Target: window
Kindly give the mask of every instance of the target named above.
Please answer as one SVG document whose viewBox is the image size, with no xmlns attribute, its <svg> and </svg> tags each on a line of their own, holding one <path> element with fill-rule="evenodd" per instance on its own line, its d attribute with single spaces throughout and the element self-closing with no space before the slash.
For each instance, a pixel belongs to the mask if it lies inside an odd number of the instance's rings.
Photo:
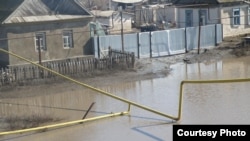
<svg viewBox="0 0 250 141">
<path fill-rule="evenodd" d="M 250 26 L 250 7 L 248 7 L 248 23 Z"/>
<path fill-rule="evenodd" d="M 240 25 L 240 8 L 234 8 L 233 11 L 233 25 Z"/>
<path fill-rule="evenodd" d="M 186 10 L 185 13 L 186 28 L 187 27 L 192 27 L 193 25 L 193 11 L 191 10 Z"/>
<path fill-rule="evenodd" d="M 36 33 L 35 36 L 35 49 L 37 52 L 40 48 L 41 51 L 46 51 L 47 47 L 46 49 L 46 39 L 45 32 L 38 32 L 40 33 Z"/>
<path fill-rule="evenodd" d="M 73 48 L 73 35 L 72 31 L 68 30 L 70 31 L 63 31 L 63 38 L 62 36 L 63 40 L 63 47 L 66 48 Z"/>
</svg>

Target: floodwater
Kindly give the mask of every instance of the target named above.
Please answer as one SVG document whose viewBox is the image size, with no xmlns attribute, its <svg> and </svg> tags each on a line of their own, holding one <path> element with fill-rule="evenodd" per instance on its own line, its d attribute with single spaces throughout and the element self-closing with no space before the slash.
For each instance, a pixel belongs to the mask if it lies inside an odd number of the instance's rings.
<svg viewBox="0 0 250 141">
<path fill-rule="evenodd" d="M 249 82 L 243 83 L 211 84 L 188 84 L 184 86 L 184 93 L 182 117 L 180 121 L 176 123 L 169 119 L 132 106 L 130 116 L 120 116 L 103 119 L 51 130 L 44 132 L 0 136 L 0 141 L 4 140 L 19 141 L 90 141 L 168 141 L 172 141 L 172 124 L 250 124 L 250 107 Z M 168 77 L 132 82 L 120 83 L 116 83 L 112 85 L 100 87 L 101 89 L 130 100 L 160 111 L 167 114 L 176 116 L 178 109 L 179 87 L 181 80 L 227 79 L 246 78 L 250 77 L 250 57 L 243 57 L 243 58 L 223 60 L 219 62 L 208 64 L 185 64 L 181 63 L 170 66 L 174 69 Z M 2 117 L 10 115 L 26 116 L 27 115 L 47 115 L 59 118 L 63 121 L 69 121 L 81 119 L 92 102 L 96 102 L 87 116 L 87 118 L 98 116 L 114 112 L 121 112 L 127 110 L 128 105 L 124 103 L 102 95 L 87 89 L 78 87 L 78 89 L 72 89 L 68 91 L 62 91 L 52 95 L 46 95 L 20 99 L 4 99 L 0 101 L 0 114 Z"/>
</svg>

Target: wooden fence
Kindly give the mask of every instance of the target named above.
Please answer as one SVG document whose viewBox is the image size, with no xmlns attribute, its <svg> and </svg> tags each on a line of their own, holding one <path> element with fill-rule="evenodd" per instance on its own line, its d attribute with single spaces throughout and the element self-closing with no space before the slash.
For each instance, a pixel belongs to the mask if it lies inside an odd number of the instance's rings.
<svg viewBox="0 0 250 141">
<path fill-rule="evenodd" d="M 109 52 L 109 56 L 105 58 L 99 59 L 97 59 L 91 56 L 92 57 L 80 57 L 72 58 L 61 60 L 57 60 L 42 62 L 42 65 L 61 74 L 68 76 L 87 76 L 94 75 L 98 71 L 102 71 L 120 68 L 133 68 L 135 60 L 134 61 L 135 58 L 134 53 L 124 52 L 119 51 L 110 49 Z M 24 82 L 34 82 L 34 80 L 57 79 L 58 77 L 54 74 L 48 71 L 42 69 L 37 66 L 30 64 L 24 64 L 26 65 L 21 65 L 9 66 L 8 68 L 4 68 L 0 69 L 0 86 L 6 85 L 17 84 Z"/>
<path fill-rule="evenodd" d="M 134 67 L 135 59 L 135 55 L 132 51 L 132 53 L 118 50 L 113 49 L 109 48 L 109 58 L 112 60 L 110 60 L 112 68 L 113 67 L 117 66 L 120 67 L 128 68 L 132 68 Z"/>
</svg>

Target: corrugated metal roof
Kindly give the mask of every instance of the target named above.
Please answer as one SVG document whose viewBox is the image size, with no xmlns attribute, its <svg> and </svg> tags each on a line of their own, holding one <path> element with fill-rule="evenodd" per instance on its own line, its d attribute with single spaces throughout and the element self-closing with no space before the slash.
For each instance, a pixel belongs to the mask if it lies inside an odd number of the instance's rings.
<svg viewBox="0 0 250 141">
<path fill-rule="evenodd" d="M 82 5 L 75 0 L 23 0 L 23 2 L 18 4 L 18 8 L 17 8 L 9 15 L 5 17 L 7 18 L 0 20 L 4 23 L 19 23 L 23 21 L 24 22 L 38 22 L 41 17 L 45 17 L 49 18 L 48 21 L 53 20 L 58 20 L 66 18 L 66 19 L 78 17 L 82 17 L 91 16 L 90 12 Z M 46 19 L 41 19 L 41 21 L 46 21 Z M 6 4 L 8 3 L 4 3 L 2 4 Z M 1 3 L 2 0 L 0 0 Z M 13 0 L 11 1 L 14 2 Z"/>
<path fill-rule="evenodd" d="M 226 3 L 237 2 L 241 2 L 245 0 L 172 0 L 173 4 L 185 5 L 190 4 L 213 4 Z"/>
<path fill-rule="evenodd" d="M 223 3 L 232 2 L 241 2 L 245 0 L 218 0 L 219 3 Z"/>
<path fill-rule="evenodd" d="M 3 23 L 3 24 L 18 23 L 27 23 L 36 22 L 53 21 L 66 20 L 79 19 L 88 17 L 90 16 L 74 15 L 45 15 L 43 16 L 34 16 L 18 17 L 11 17 L 8 21 L 4 22 Z"/>
<path fill-rule="evenodd" d="M 218 0 L 173 0 L 173 4 L 178 5 L 185 5 L 200 4 L 218 4 Z"/>
<path fill-rule="evenodd" d="M 126 3 L 137 3 L 145 1 L 143 0 L 112 0 L 113 2 Z"/>
</svg>

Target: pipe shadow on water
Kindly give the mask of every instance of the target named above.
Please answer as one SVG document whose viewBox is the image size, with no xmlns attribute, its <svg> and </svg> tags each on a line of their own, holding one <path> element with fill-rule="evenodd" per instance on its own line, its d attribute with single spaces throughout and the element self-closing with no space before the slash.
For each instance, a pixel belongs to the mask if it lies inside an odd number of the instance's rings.
<svg viewBox="0 0 250 141">
<path fill-rule="evenodd" d="M 174 121 L 175 120 L 167 120 L 155 118 L 148 117 L 136 116 L 131 116 L 129 117 L 136 118 L 137 118 L 149 120 L 160 121 L 164 122 L 165 123 L 150 124 L 152 125 L 141 126 L 130 128 L 133 130 L 140 133 L 141 134 L 142 134 L 149 137 L 150 138 L 151 138 L 156 141 L 165 141 L 165 139 L 162 139 L 156 136 L 151 133 L 144 131 L 143 128 L 151 127 L 155 126 L 168 125 L 172 125 L 178 122 Z"/>
<path fill-rule="evenodd" d="M 160 138 L 156 136 L 149 132 L 144 131 L 142 128 L 150 127 L 154 126 L 158 126 L 166 124 L 168 125 L 172 125 L 174 123 L 164 123 L 160 124 L 157 124 L 144 126 L 134 127 L 131 129 L 142 134 L 149 137 L 150 138 L 156 141 L 165 141 L 165 139 Z"/>
<path fill-rule="evenodd" d="M 70 108 L 58 107 L 46 106 L 40 105 L 42 106 L 37 105 L 33 105 L 25 104 L 14 103 L 0 102 L 0 104 L 13 105 L 20 106 L 35 107 L 43 108 L 56 109 L 64 110 L 77 111 L 85 112 L 88 110 L 76 109 Z M 92 110 L 89 112 L 96 113 L 104 114 L 108 114 L 110 113 L 98 111 L 92 111 Z"/>
</svg>

